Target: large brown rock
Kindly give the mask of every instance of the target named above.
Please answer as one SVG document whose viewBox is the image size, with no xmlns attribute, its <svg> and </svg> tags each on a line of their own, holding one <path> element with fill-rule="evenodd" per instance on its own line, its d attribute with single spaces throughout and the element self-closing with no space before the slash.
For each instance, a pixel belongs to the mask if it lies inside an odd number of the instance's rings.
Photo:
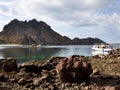
<svg viewBox="0 0 120 90">
<path fill-rule="evenodd" d="M 89 77 L 93 70 L 91 64 L 87 62 L 85 57 L 80 56 L 76 56 L 74 55 L 68 58 L 66 58 L 60 61 L 56 67 L 57 72 L 60 77 L 60 81 L 61 80 L 64 82 L 81 82 L 86 81 L 90 78 Z"/>
</svg>

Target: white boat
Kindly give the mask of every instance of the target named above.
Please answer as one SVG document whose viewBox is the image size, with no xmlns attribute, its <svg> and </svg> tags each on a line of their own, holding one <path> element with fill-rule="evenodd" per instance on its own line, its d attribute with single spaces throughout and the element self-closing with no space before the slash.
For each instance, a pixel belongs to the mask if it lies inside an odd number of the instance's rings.
<svg viewBox="0 0 120 90">
<path fill-rule="evenodd" d="M 108 54 L 109 51 L 113 50 L 113 46 L 112 45 L 100 44 L 95 44 L 97 45 L 93 45 L 92 50 L 92 54 L 95 55 L 103 56 Z"/>
<path fill-rule="evenodd" d="M 112 45 L 98 44 L 100 45 L 93 45 L 92 50 L 97 51 L 102 51 L 107 52 L 113 50 L 113 49 Z"/>
</svg>

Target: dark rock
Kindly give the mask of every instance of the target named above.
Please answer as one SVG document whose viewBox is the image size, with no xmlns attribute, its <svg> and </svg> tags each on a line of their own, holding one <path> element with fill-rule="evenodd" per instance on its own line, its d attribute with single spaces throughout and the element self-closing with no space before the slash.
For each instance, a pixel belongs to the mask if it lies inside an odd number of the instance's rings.
<svg viewBox="0 0 120 90">
<path fill-rule="evenodd" d="M 24 89 L 27 90 L 34 90 L 35 87 L 34 87 L 33 83 L 28 83 L 23 87 L 28 89 Z"/>
<path fill-rule="evenodd" d="M 86 58 L 80 56 L 76 56 L 74 55 L 68 58 L 66 58 L 60 61 L 60 62 L 56 67 L 56 71 L 57 69 L 58 75 L 59 75 L 61 80 L 65 82 L 81 82 L 86 81 L 90 78 L 89 77 L 93 70 L 92 71 L 92 67 L 90 63 L 89 63 L 85 60 Z"/>
<path fill-rule="evenodd" d="M 34 73 L 32 72 L 36 73 L 40 73 L 41 72 L 41 68 L 39 66 L 38 68 L 38 63 L 41 64 L 40 62 L 34 60 L 32 61 L 26 62 L 20 65 L 20 70 L 27 72 L 29 72 Z M 41 65 L 40 64 L 40 66 L 41 66 Z"/>
<path fill-rule="evenodd" d="M 0 60 L 0 66 L 2 70 L 2 71 L 7 72 L 9 72 L 16 71 L 14 72 L 18 71 L 18 67 L 16 63 L 16 59 L 2 59 L 4 60 Z"/>
<path fill-rule="evenodd" d="M 37 73 L 41 73 L 43 69 L 44 70 L 50 70 L 54 69 L 58 61 L 56 60 L 51 61 L 53 60 L 49 60 L 45 62 L 38 61 L 32 60 L 33 61 L 29 61 L 24 63 L 20 65 L 20 71 L 23 72 Z"/>
<path fill-rule="evenodd" d="M 33 82 L 31 81 L 33 80 L 26 78 L 20 78 L 17 83 L 21 85 L 25 85 L 25 84 Z"/>
<path fill-rule="evenodd" d="M 113 79 L 113 76 L 109 75 L 103 75 L 98 77 L 100 77 L 100 79 L 104 80 L 108 80 Z"/>
<path fill-rule="evenodd" d="M 75 45 L 94 45 L 96 43 L 105 43 L 105 42 L 97 38 L 92 38 L 88 37 L 88 38 L 81 39 L 77 38 L 75 38 L 72 40 L 72 44 Z"/>
<path fill-rule="evenodd" d="M 18 79 L 14 78 L 12 78 L 8 80 L 11 82 L 16 83 L 18 82 Z"/>
<path fill-rule="evenodd" d="M 5 80 L 4 74 L 2 73 L 0 73 L 0 82 Z"/>
</svg>

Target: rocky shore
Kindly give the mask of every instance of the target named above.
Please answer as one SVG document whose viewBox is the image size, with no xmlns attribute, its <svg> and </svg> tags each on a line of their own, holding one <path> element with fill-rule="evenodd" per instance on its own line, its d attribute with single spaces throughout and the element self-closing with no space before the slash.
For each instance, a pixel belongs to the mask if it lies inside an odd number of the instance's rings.
<svg viewBox="0 0 120 90">
<path fill-rule="evenodd" d="M 5 59 L 1 59 L 0 62 L 0 90 L 120 90 L 120 49 L 115 49 L 117 50 L 112 51 L 106 56 L 101 58 L 97 56 L 92 56 L 88 57 L 76 55 L 73 55 L 69 57 L 52 57 L 48 60 L 44 61 L 36 61 L 34 60 L 22 63 L 18 68 L 18 65 L 16 63 L 16 59 L 10 59 L 12 58 Z"/>
</svg>

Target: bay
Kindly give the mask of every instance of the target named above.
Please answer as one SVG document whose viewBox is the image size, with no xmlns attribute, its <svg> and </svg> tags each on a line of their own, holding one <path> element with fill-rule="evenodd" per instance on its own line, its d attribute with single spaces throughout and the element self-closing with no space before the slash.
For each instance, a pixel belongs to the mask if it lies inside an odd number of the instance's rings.
<svg viewBox="0 0 120 90">
<path fill-rule="evenodd" d="M 81 55 L 88 56 L 92 55 L 91 50 L 92 50 L 91 47 L 93 46 L 89 45 L 70 45 L 66 46 L 49 46 L 33 47 L 28 47 L 20 46 L 22 47 L 8 46 L 10 47 L 6 46 L 1 46 L 0 49 L 0 59 L 11 57 L 12 58 L 16 58 L 18 63 L 20 63 L 31 60 L 45 60 L 51 57 L 52 56 L 59 56 L 66 57 L 72 55 Z"/>
<path fill-rule="evenodd" d="M 75 45 L 59 46 L 46 46 L 34 47 L 18 46 L 6 46 L 2 45 L 4 46 L 0 46 L 0 59 L 9 58 L 7 57 L 15 58 L 17 59 L 17 63 L 21 63 L 31 60 L 46 60 L 50 58 L 52 56 L 58 56 L 67 57 L 71 55 L 78 55 L 91 56 L 92 54 L 92 45 Z"/>
</svg>

